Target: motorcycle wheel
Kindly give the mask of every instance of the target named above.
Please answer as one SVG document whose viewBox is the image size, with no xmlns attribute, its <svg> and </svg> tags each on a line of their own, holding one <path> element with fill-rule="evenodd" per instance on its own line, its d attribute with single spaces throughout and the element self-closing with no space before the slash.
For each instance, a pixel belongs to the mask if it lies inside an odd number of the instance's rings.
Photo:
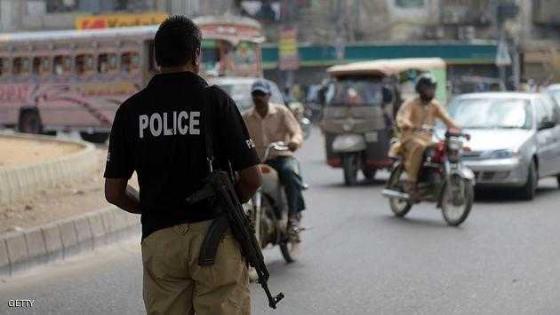
<svg viewBox="0 0 560 315">
<path fill-rule="evenodd" d="M 289 242 L 287 239 L 282 241 L 279 245 L 281 252 L 282 255 L 286 263 L 291 263 L 295 261 L 296 253 L 297 250 L 299 246 L 299 243 L 297 243 Z"/>
<path fill-rule="evenodd" d="M 345 154 L 343 157 L 343 166 L 344 178 L 344 182 L 346 186 L 353 186 L 357 184 L 357 180 L 359 167 L 358 163 L 359 157 L 357 154 Z"/>
<path fill-rule="evenodd" d="M 274 244 L 278 243 L 281 239 L 278 233 L 279 220 L 275 213 L 274 203 L 273 199 L 269 196 L 261 192 L 261 203 L 260 205 L 261 209 L 260 213 L 256 213 L 255 217 L 258 219 L 258 224 L 255 224 L 255 231 L 260 245 L 263 249 L 269 244 Z"/>
<path fill-rule="evenodd" d="M 448 225 L 453 226 L 458 226 L 465 221 L 471 211 L 474 199 L 474 190 L 472 182 L 457 175 L 453 175 L 444 185 L 442 192 L 441 202 L 442 214 Z"/>
<path fill-rule="evenodd" d="M 402 192 L 404 192 L 404 188 L 402 184 L 401 177 L 404 170 L 403 165 L 399 164 L 392 170 L 389 179 L 387 183 L 386 188 Z M 395 198 L 389 198 L 390 207 L 395 216 L 399 217 L 403 217 L 410 211 L 412 207 L 412 203 L 406 200 Z"/>
</svg>

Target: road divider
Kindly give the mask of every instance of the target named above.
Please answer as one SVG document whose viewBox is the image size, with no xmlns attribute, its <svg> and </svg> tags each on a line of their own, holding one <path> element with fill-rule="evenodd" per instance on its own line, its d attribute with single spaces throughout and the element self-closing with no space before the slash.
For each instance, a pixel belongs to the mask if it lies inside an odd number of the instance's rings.
<svg viewBox="0 0 560 315">
<path fill-rule="evenodd" d="M 50 142 L 62 145 L 76 145 L 82 147 L 77 151 L 61 156 L 41 161 L 34 162 L 23 165 L 0 167 L 0 205 L 12 203 L 17 201 L 24 197 L 36 194 L 41 190 L 53 187 L 58 184 L 71 180 L 79 179 L 89 175 L 96 169 L 98 163 L 95 153 L 95 146 L 87 142 L 76 140 L 62 140 L 47 136 L 35 135 L 11 134 L 0 134 L 0 137 L 5 138 L 33 141 Z"/>
<path fill-rule="evenodd" d="M 8 233 L 0 236 L 0 277 L 9 277 L 30 269 L 37 266 L 49 264 L 58 261 L 64 260 L 81 253 L 93 251 L 101 247 L 139 234 L 140 228 L 140 216 L 131 214 L 112 206 L 97 211 L 26 230 Z"/>
</svg>

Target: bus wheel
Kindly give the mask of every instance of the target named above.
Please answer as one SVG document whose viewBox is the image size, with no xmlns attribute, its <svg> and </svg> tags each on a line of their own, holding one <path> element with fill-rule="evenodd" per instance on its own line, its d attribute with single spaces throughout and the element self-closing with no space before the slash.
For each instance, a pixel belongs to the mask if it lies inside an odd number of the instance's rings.
<svg viewBox="0 0 560 315">
<path fill-rule="evenodd" d="M 30 109 L 26 110 L 20 111 L 20 115 L 18 125 L 18 131 L 20 132 L 34 134 L 38 134 L 41 132 L 42 128 L 41 120 L 38 111 L 34 109 Z"/>
<path fill-rule="evenodd" d="M 109 137 L 109 133 L 101 132 L 94 133 L 80 132 L 80 135 L 83 140 L 94 143 L 101 144 L 105 143 Z"/>
</svg>

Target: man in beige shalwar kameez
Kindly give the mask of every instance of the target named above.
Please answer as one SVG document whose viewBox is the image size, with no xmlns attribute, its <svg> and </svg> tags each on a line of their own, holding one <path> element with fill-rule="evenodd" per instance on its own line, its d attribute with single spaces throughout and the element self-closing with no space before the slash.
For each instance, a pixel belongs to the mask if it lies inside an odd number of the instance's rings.
<svg viewBox="0 0 560 315">
<path fill-rule="evenodd" d="M 416 86 L 416 90 L 419 96 L 404 103 L 397 115 L 397 126 L 401 129 L 400 142 L 398 152 L 404 159 L 404 165 L 407 175 L 407 191 L 411 194 L 413 198 L 417 198 L 416 184 L 418 179 L 418 174 L 421 168 L 424 151 L 432 144 L 432 131 L 437 119 L 441 119 L 449 129 L 460 129 L 457 125 L 449 116 L 444 108 L 434 98 L 437 83 L 431 75 L 425 74 L 418 79 Z M 391 151 L 395 154 L 395 147 Z"/>
</svg>

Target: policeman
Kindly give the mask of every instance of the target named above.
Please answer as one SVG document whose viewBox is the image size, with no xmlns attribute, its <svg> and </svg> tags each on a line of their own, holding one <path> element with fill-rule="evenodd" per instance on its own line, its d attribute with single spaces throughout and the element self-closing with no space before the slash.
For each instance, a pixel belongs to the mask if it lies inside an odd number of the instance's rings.
<svg viewBox="0 0 560 315">
<path fill-rule="evenodd" d="M 220 243 L 214 265 L 208 267 L 197 264 L 200 246 L 213 219 L 217 217 L 219 210 L 212 209 L 205 201 L 189 207 L 184 200 L 201 187 L 208 173 L 204 142 L 206 117 L 211 127 L 214 146 L 215 165 L 224 170 L 231 168 L 238 172 L 236 190 L 241 201 L 248 201 L 262 183 L 256 166 L 259 162 L 254 146 L 234 101 L 218 88 L 209 86 L 198 74 L 200 62 L 201 32 L 191 20 L 183 16 L 172 16 L 162 23 L 155 36 L 155 58 L 162 71 L 144 89 L 124 102 L 117 111 L 112 128 L 105 174 L 105 194 L 108 201 L 129 212 L 141 214 L 142 229 L 143 289 L 144 303 L 148 314 L 250 314 L 250 302 L 247 268 L 236 241 L 228 231 Z M 140 191 L 138 199 L 126 188 L 133 171 L 137 172 Z M 212 116 L 205 116 L 207 108 L 212 108 Z"/>
</svg>

